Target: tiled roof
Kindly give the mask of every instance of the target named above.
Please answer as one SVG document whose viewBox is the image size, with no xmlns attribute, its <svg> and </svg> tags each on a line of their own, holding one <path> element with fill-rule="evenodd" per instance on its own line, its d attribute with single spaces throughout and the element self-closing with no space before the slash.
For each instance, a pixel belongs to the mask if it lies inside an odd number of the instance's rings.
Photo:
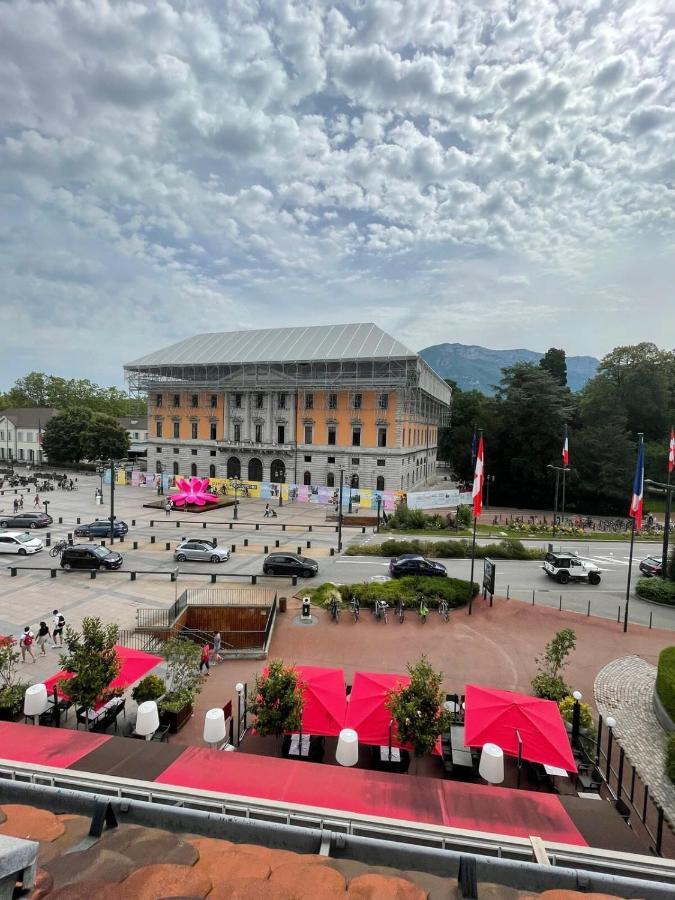
<svg viewBox="0 0 675 900">
<path fill-rule="evenodd" d="M 33 428 L 44 427 L 49 420 L 58 413 L 58 409 L 46 407 L 37 407 L 35 408 L 8 408 L 0 411 L 0 417 L 5 416 L 12 421 L 16 428 Z"/>
</svg>

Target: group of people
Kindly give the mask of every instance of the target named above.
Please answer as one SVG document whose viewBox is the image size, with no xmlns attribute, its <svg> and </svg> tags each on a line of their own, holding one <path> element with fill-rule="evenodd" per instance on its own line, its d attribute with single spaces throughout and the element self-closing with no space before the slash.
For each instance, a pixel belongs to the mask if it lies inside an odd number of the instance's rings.
<svg viewBox="0 0 675 900">
<path fill-rule="evenodd" d="M 63 631 L 66 623 L 65 617 L 55 608 L 52 615 L 52 624 L 51 629 L 44 620 L 40 622 L 37 632 L 33 632 L 30 626 L 26 625 L 19 639 L 19 645 L 23 664 L 28 656 L 32 657 L 33 663 L 37 661 L 32 647 L 34 646 L 39 649 L 42 656 L 46 656 L 46 646 L 51 636 L 53 648 L 63 647 Z"/>
</svg>

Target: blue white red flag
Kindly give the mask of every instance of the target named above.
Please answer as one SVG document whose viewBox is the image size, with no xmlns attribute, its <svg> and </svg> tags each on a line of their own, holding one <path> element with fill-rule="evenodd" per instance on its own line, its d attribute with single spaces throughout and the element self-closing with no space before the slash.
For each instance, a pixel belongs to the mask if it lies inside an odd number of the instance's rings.
<svg viewBox="0 0 675 900">
<path fill-rule="evenodd" d="M 567 425 L 565 425 L 564 440 L 562 451 L 562 456 L 563 466 L 568 468 L 569 464 L 569 449 L 568 434 Z"/>
<path fill-rule="evenodd" d="M 629 512 L 629 516 L 634 519 L 635 526 L 636 530 L 640 531 L 642 523 L 643 503 L 644 469 L 644 446 L 643 439 L 640 438 L 639 448 L 633 487 L 633 493 Z"/>
<path fill-rule="evenodd" d="M 483 438 L 481 434 L 478 448 L 475 467 L 472 493 L 473 503 L 473 511 L 476 521 L 482 512 L 482 497 L 484 477 L 484 447 Z"/>
</svg>

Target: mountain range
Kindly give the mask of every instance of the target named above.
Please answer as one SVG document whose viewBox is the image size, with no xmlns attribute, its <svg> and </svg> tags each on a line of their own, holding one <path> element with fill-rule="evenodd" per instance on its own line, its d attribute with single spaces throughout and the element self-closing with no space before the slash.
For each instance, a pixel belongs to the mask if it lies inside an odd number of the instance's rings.
<svg viewBox="0 0 675 900">
<path fill-rule="evenodd" d="M 518 362 L 538 363 L 543 356 L 541 353 L 525 349 L 495 350 L 479 346 L 456 343 L 444 343 L 427 347 L 419 351 L 420 356 L 443 378 L 454 380 L 461 390 L 477 389 L 486 394 L 493 394 L 501 379 L 501 370 Z M 568 387 L 573 391 L 579 391 L 595 374 L 600 360 L 589 356 L 567 356 Z"/>
</svg>

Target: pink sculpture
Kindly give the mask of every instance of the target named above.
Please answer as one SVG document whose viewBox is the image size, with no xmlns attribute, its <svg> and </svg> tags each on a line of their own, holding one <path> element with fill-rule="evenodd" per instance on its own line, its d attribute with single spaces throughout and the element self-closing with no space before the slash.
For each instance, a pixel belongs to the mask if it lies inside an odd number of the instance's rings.
<svg viewBox="0 0 675 900">
<path fill-rule="evenodd" d="M 209 478 L 202 479 L 198 477 L 192 476 L 188 479 L 177 477 L 176 480 L 177 492 L 171 495 L 170 499 L 175 506 L 182 506 L 189 505 L 204 506 L 208 503 L 212 503 L 217 502 L 217 497 L 208 490 L 209 482 Z"/>
</svg>

